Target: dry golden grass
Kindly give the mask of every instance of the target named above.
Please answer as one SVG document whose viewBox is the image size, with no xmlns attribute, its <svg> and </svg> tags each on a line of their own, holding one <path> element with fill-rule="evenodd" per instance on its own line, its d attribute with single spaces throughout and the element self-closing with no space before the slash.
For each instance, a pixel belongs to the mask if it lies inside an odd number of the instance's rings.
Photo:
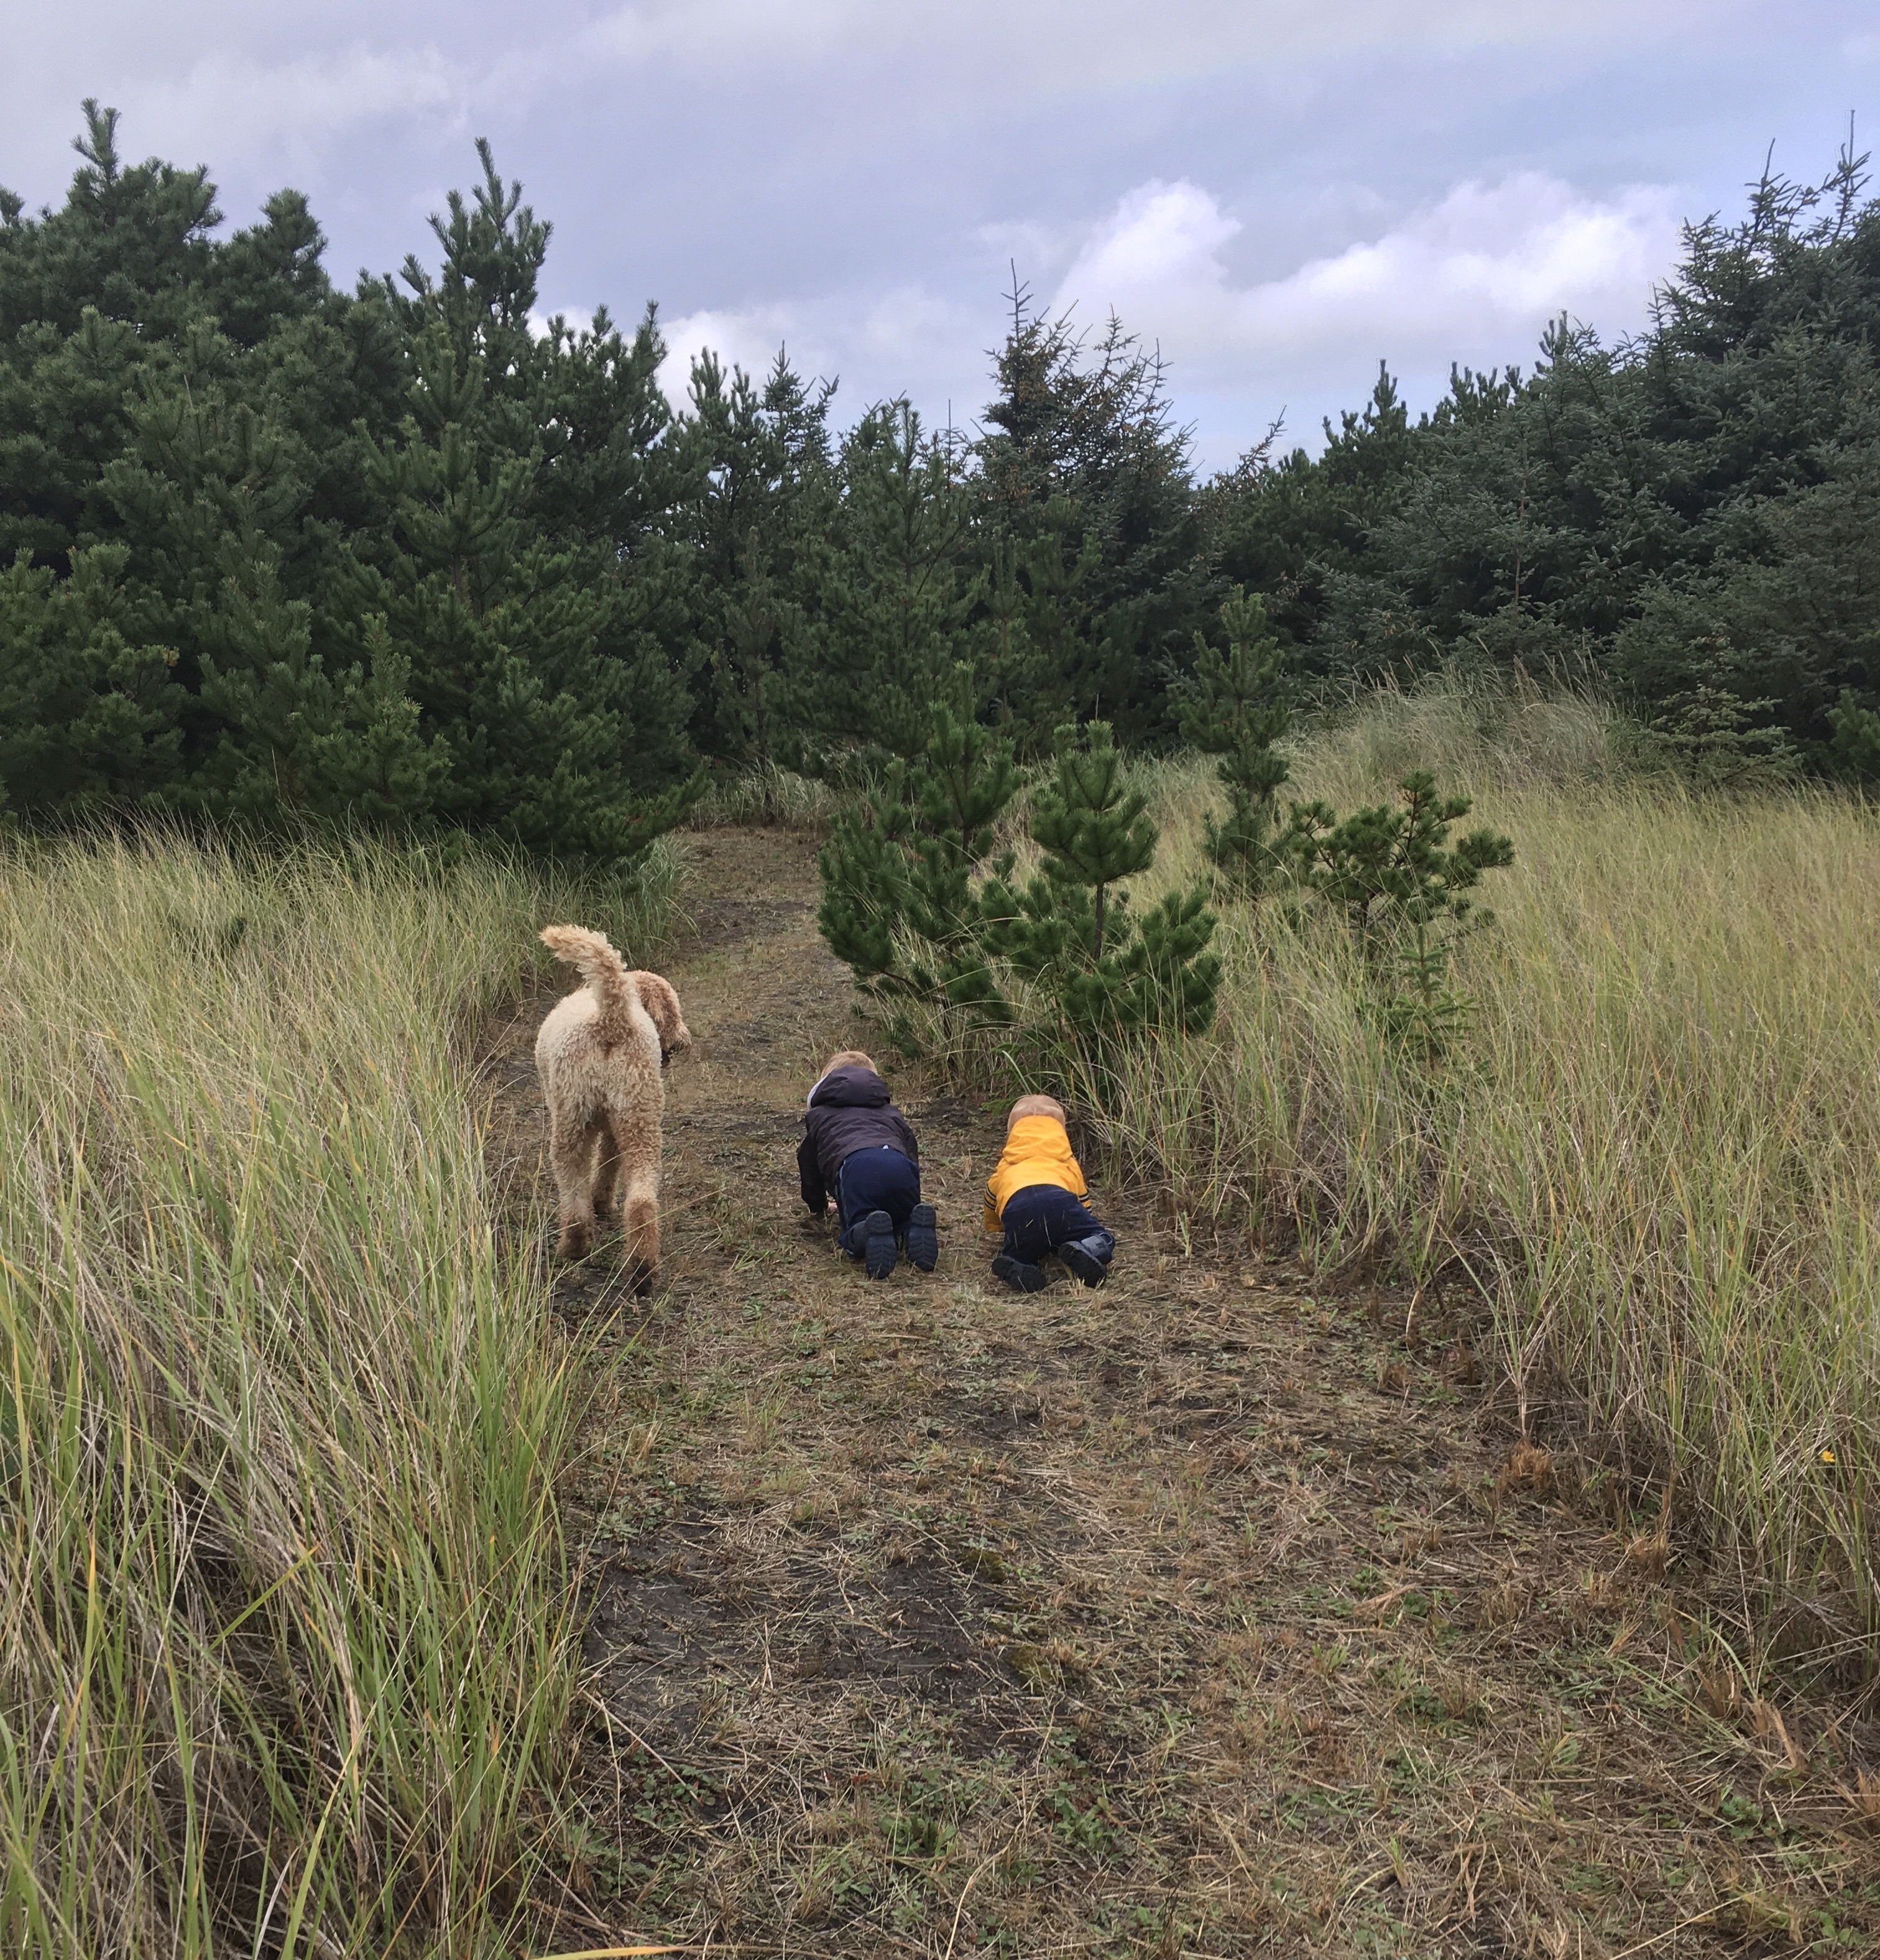
<svg viewBox="0 0 1880 1960">
<path fill-rule="evenodd" d="M 161 838 L 11 848 L 0 860 L 0 1946 L 33 1956 L 472 1953 L 511 1919 L 530 1874 L 577 1662 L 552 1480 L 572 1414 L 569 1349 L 549 1332 L 537 1262 L 499 1248 L 463 1032 L 479 1010 L 521 981 L 536 927 L 573 903 L 643 943 L 628 896 L 553 891 L 517 866 L 473 854 L 454 864 L 367 849 L 260 860 Z"/>
<path fill-rule="evenodd" d="M 1859 802 L 1819 791 L 1723 803 L 1626 770 L 1623 730 L 1597 703 L 1510 699 L 1452 689 L 1373 701 L 1300 747 L 1296 788 L 1348 807 L 1389 797 L 1395 774 L 1423 760 L 1516 843 L 1516 863 L 1484 891 L 1496 922 L 1465 943 L 1458 969 L 1478 1008 L 1450 1065 L 1433 1071 L 1395 1052 L 1362 1013 L 1351 950 L 1335 927 L 1289 930 L 1275 908 L 1226 905 L 1217 943 L 1228 969 L 1217 1032 L 1202 1042 L 1163 1044 L 1131 1074 L 1111 1133 L 1120 1150 L 1172 1179 L 1185 1213 L 1293 1231 L 1320 1266 L 1385 1258 L 1414 1282 L 1439 1278 L 1482 1297 L 1525 1424 L 1552 1419 L 1563 1396 L 1634 1477 L 1674 1479 L 1681 1515 L 1741 1563 L 1745 1586 L 1790 1612 L 1790 1637 L 1833 1650 L 1880 1627 L 1880 1002 L 1872 949 L 1880 940 L 1880 826 Z M 1157 884 L 1201 875 L 1200 816 L 1212 799 L 1209 770 L 1192 762 L 1144 772 L 1164 830 Z"/>
<path fill-rule="evenodd" d="M 688 829 L 698 831 L 751 824 L 795 830 L 815 830 L 828 823 L 838 803 L 838 793 L 825 784 L 771 763 L 717 775 L 688 818 Z"/>
</svg>

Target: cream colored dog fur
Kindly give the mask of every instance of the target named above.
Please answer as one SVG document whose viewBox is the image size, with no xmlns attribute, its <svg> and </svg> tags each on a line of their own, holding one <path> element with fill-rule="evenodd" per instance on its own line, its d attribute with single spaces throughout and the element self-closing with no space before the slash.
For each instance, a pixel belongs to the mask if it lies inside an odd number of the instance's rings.
<svg viewBox="0 0 1880 1960">
<path fill-rule="evenodd" d="M 558 1189 L 560 1231 L 558 1257 L 582 1257 L 591 1246 L 595 1221 L 612 1217 L 619 1186 L 624 1179 L 624 1254 L 636 1291 L 648 1292 L 657 1273 L 659 1255 L 658 1196 L 663 1061 L 692 1043 L 675 991 L 663 976 L 627 968 L 604 935 L 571 925 L 543 928 L 540 937 L 558 959 L 575 967 L 587 985 L 561 1001 L 545 1020 L 536 1038 L 535 1057 L 548 1108 L 551 1161 Z"/>
</svg>

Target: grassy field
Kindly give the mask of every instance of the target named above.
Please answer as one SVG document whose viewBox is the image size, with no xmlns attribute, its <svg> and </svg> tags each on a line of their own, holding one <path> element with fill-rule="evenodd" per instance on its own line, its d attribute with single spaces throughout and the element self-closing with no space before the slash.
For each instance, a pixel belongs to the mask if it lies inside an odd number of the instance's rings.
<svg viewBox="0 0 1880 1960">
<path fill-rule="evenodd" d="M 816 929 L 813 836 L 732 826 L 687 837 L 686 924 L 664 956 L 696 1041 L 668 1078 L 662 1288 L 651 1303 L 628 1297 L 616 1237 L 555 1277 L 558 1310 L 593 1332 L 596 1389 L 566 1488 L 568 1539 L 581 1548 L 587 1674 L 574 1720 L 558 1917 L 538 1952 L 667 1943 L 722 1960 L 960 1960 L 966 1953 L 1118 1960 L 1619 1955 L 1713 1960 L 1760 1951 L 1869 1952 L 1880 1937 L 1880 1725 L 1859 1688 L 1757 1650 L 1728 1563 L 1700 1557 L 1681 1511 L 1665 1545 L 1656 1494 L 1609 1481 L 1592 1503 L 1569 1449 L 1525 1443 L 1484 1333 L 1480 1293 L 1348 1269 L 1334 1278 L 1249 1239 L 1244 1206 L 1223 1206 L 1223 1230 L 1099 1150 L 1085 1158 L 1121 1247 L 1108 1284 L 1018 1296 L 991 1278 L 978 1201 L 1003 1133 L 1004 1099 L 972 1093 L 941 1058 L 882 1057 L 921 1141 L 922 1182 L 941 1220 L 940 1268 L 867 1283 L 801 1206 L 792 1162 L 804 1092 L 832 1049 L 873 1039 Z M 543 1217 L 539 1103 L 527 1058 L 546 991 L 491 1018 L 491 1146 L 523 1228 Z"/>
<path fill-rule="evenodd" d="M 1274 907 L 1223 906 L 1227 976 L 1217 1032 L 1202 1042 L 1159 1044 L 1131 1074 L 1109 1133 L 1120 1153 L 1169 1179 L 1185 1217 L 1299 1236 L 1322 1268 L 1378 1263 L 1484 1302 L 1523 1424 L 1584 1437 L 1607 1469 L 1663 1489 L 1692 1538 L 1738 1563 L 1747 1606 L 1781 1608 L 1770 1626 L 1789 1647 L 1859 1659 L 1880 1622 L 1880 1422 L 1875 1392 L 1880 1367 L 1880 1006 L 1872 950 L 1880 938 L 1880 825 L 1856 800 L 1799 790 L 1736 801 L 1697 799 L 1639 767 L 1621 724 L 1595 702 L 1526 700 L 1452 688 L 1371 701 L 1299 746 L 1295 790 L 1348 808 L 1387 799 L 1401 774 L 1421 763 L 1514 840 L 1517 859 L 1484 890 L 1496 921 L 1465 943 L 1459 972 L 1477 1003 L 1471 1028 L 1447 1066 L 1431 1070 L 1394 1052 L 1362 1013 L 1353 950 L 1336 925 L 1289 930 Z M 1144 772 L 1163 835 L 1157 885 L 1201 875 L 1200 814 L 1214 799 L 1207 768 L 1188 762 Z"/>
<path fill-rule="evenodd" d="M 974 1214 L 1000 1120 L 937 1055 L 899 1074 L 947 1231 L 939 1276 L 864 1287 L 802 1220 L 789 1169 L 802 1090 L 830 1048 L 865 1034 L 813 928 L 815 796 L 787 779 L 720 803 L 635 891 L 574 889 L 508 862 L 357 851 L 256 861 L 178 842 L 12 848 L 0 862 L 0 1942 L 30 1955 L 514 1954 L 660 1935 L 726 1952 L 1102 1953 L 1733 1952 L 1755 1936 L 1857 1946 L 1879 1915 L 1880 1732 L 1857 1685 L 1877 1624 L 1872 1475 L 1879 1018 L 1871 971 L 1880 846 L 1860 807 L 1819 794 L 1699 802 L 1646 770 L 1607 710 L 1448 690 L 1366 703 L 1299 746 L 1295 787 L 1347 809 L 1425 762 L 1516 844 L 1461 963 L 1474 1022 L 1446 1065 L 1410 1063 L 1379 1039 L 1341 933 L 1225 906 L 1223 1012 L 1208 1038 L 1158 1045 L 1125 1079 L 1091 1165 L 1126 1240 L 1113 1285 L 1019 1301 L 988 1287 Z M 700 913 L 669 956 L 700 1045 L 671 1080 L 666 1291 L 630 1322 L 610 1246 L 548 1284 L 532 1031 L 555 990 L 533 936 L 549 915 L 579 916 L 639 953 L 660 935 L 683 854 Z M 1196 876 L 1209 772 L 1187 762 L 1144 769 L 1165 834 L 1156 883 Z"/>
<path fill-rule="evenodd" d="M 576 1411 L 575 1351 L 553 1332 L 533 1259 L 499 1246 L 467 1039 L 479 1011 L 523 982 L 541 922 L 572 907 L 641 947 L 663 920 L 672 861 L 659 857 L 642 889 L 574 892 L 513 864 L 475 855 L 452 864 L 367 849 L 265 859 L 161 840 L 10 847 L 0 861 L 0 1946 L 44 1955 L 488 1952 L 528 1886 L 579 1660 L 552 1483 Z"/>
</svg>

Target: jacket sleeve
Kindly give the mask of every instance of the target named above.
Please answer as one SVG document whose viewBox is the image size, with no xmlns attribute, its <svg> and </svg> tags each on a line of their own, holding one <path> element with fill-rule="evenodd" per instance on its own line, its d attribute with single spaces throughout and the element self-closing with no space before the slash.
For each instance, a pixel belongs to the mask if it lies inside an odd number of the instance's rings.
<svg viewBox="0 0 1880 1960">
<path fill-rule="evenodd" d="M 919 1163 L 918 1142 L 911 1126 L 897 1109 L 893 1112 L 895 1129 L 901 1140 L 899 1147 L 918 1169 Z"/>
<path fill-rule="evenodd" d="M 797 1152 L 800 1192 L 804 1203 L 812 1214 L 820 1215 L 825 1208 L 828 1198 L 813 1136 L 806 1132 Z"/>
<path fill-rule="evenodd" d="M 984 1231 L 989 1234 L 999 1234 L 1002 1230 L 1002 1211 L 991 1185 L 988 1182 L 984 1204 L 982 1223 Z"/>
</svg>

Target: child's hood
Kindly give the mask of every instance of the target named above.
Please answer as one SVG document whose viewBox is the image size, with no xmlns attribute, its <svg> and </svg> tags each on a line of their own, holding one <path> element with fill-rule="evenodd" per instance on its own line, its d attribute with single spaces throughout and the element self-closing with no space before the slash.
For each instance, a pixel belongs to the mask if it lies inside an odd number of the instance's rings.
<svg viewBox="0 0 1880 1960">
<path fill-rule="evenodd" d="M 1051 1164 L 1068 1172 L 1079 1168 L 1064 1124 L 1054 1117 L 1042 1115 L 1023 1117 L 1015 1122 L 1008 1133 L 1000 1163 Z"/>
<path fill-rule="evenodd" d="M 809 1107 L 880 1108 L 890 1102 L 889 1092 L 883 1080 L 874 1071 L 857 1064 L 845 1064 L 831 1071 L 814 1086 L 807 1099 Z"/>
</svg>

